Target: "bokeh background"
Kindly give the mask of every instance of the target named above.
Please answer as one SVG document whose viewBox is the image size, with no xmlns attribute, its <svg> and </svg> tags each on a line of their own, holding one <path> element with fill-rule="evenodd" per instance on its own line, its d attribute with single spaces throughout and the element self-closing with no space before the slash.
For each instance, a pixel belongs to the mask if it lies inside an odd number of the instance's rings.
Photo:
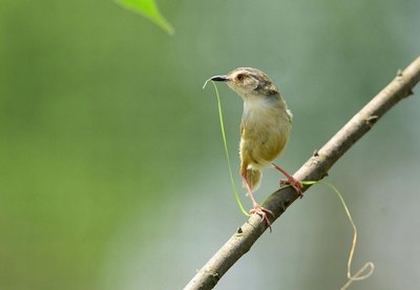
<svg viewBox="0 0 420 290">
<path fill-rule="evenodd" d="M 17 290 L 87 289 L 91 290 L 180 289 L 244 220 L 232 197 L 219 129 L 214 93 L 211 87 L 203 91 L 201 85 L 210 75 L 226 72 L 237 66 L 254 66 L 266 71 L 279 86 L 295 116 L 293 132 L 287 150 L 277 163 L 293 172 L 356 112 L 420 52 L 420 2 L 415 0 L 331 1 L 159 0 L 160 9 L 177 30 L 171 37 L 144 18 L 121 8 L 112 1 L 0 0 L 0 289 Z M 416 94 L 397 106 L 331 170 L 329 179 L 343 192 L 359 230 L 359 242 L 354 263 L 355 271 L 367 260 L 375 262 L 376 271 L 370 279 L 354 284 L 351 289 L 416 289 L 420 275 L 420 193 L 418 187 L 420 172 L 420 101 L 418 88 Z M 264 235 L 218 284 L 217 289 L 338 289 L 345 281 L 346 263 L 352 232 L 339 201 L 330 189 L 317 185 L 291 207 L 273 227 L 273 233 Z M 236 174 L 241 100 L 228 89 L 221 87 L 229 143 Z M 279 175 L 267 168 L 262 188 L 256 193 L 260 200 L 276 189 Z"/>
</svg>

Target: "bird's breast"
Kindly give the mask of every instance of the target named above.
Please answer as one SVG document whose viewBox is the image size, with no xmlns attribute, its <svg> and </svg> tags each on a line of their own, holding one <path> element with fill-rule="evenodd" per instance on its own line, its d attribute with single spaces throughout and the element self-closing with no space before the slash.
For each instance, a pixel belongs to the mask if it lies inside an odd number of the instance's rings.
<svg viewBox="0 0 420 290">
<path fill-rule="evenodd" d="M 273 161 L 281 152 L 287 143 L 291 127 L 290 119 L 285 108 L 257 106 L 245 106 L 241 127 L 241 133 L 240 154 L 242 160 L 249 160 L 248 162 L 255 166 L 261 165 L 262 166 Z"/>
</svg>

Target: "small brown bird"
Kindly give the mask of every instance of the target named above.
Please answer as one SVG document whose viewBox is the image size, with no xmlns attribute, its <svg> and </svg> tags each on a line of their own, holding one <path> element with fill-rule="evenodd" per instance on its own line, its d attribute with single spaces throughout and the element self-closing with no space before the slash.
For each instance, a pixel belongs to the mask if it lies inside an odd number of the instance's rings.
<svg viewBox="0 0 420 290">
<path fill-rule="evenodd" d="M 270 224 L 267 214 L 273 215 L 272 212 L 264 208 L 256 202 L 253 193 L 258 187 L 260 183 L 262 175 L 261 169 L 271 164 L 286 176 L 287 180 L 281 182 L 289 184 L 301 195 L 302 184 L 284 170 L 278 166 L 272 163 L 280 154 L 287 143 L 291 128 L 292 120 L 292 115 L 279 91 L 268 76 L 263 72 L 257 69 L 248 67 L 241 67 L 235 69 L 226 75 L 217 75 L 210 78 L 213 81 L 223 81 L 242 98 L 244 103 L 243 112 L 240 130 L 241 135 L 240 146 L 240 172 L 244 185 L 247 189 L 253 204 L 253 209 L 249 212 L 259 214 L 270 226 Z"/>
</svg>

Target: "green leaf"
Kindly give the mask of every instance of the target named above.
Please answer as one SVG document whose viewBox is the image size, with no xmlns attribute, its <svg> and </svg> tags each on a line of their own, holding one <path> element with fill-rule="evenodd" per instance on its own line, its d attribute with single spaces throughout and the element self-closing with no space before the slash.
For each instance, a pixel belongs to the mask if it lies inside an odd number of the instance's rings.
<svg viewBox="0 0 420 290">
<path fill-rule="evenodd" d="M 168 33 L 172 35 L 174 33 L 174 29 L 172 25 L 166 20 L 160 12 L 154 0 L 114 0 L 119 4 L 125 8 L 142 15 L 150 20 Z"/>
</svg>

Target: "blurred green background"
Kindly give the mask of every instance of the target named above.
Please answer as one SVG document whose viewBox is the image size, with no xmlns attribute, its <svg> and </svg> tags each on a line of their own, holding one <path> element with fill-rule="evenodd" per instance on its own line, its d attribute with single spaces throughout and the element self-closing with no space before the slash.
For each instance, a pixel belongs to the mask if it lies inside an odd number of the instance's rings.
<svg viewBox="0 0 420 290">
<path fill-rule="evenodd" d="M 293 172 L 356 112 L 420 52 L 420 2 L 415 0 L 331 1 L 159 0 L 161 11 L 177 30 L 172 38 L 147 20 L 108 1 L 0 0 L 0 289 L 16 290 L 95 289 L 180 289 L 244 220 L 232 198 L 220 135 L 213 89 L 201 90 L 202 83 L 211 75 L 226 72 L 237 66 L 254 66 L 266 71 L 279 86 L 295 116 L 293 132 L 287 150 L 277 163 Z M 329 178 L 344 194 L 359 230 L 359 241 L 354 264 L 355 271 L 368 259 L 376 263 L 376 271 L 370 279 L 354 284 L 351 289 L 414 289 L 420 281 L 420 221 L 418 180 L 420 176 L 420 102 L 418 88 L 416 94 L 396 107 L 332 169 Z M 273 227 L 273 233 L 264 235 L 253 248 L 220 282 L 217 289 L 338 289 L 345 281 L 347 255 L 351 239 L 351 228 L 335 195 L 327 188 L 317 186 L 291 207 Z M 238 166 L 237 147 L 242 106 L 240 98 L 226 88 L 221 88 L 227 129 L 234 165 Z M 260 200 L 276 189 L 279 175 L 267 168 L 262 188 L 256 193 Z"/>
</svg>

